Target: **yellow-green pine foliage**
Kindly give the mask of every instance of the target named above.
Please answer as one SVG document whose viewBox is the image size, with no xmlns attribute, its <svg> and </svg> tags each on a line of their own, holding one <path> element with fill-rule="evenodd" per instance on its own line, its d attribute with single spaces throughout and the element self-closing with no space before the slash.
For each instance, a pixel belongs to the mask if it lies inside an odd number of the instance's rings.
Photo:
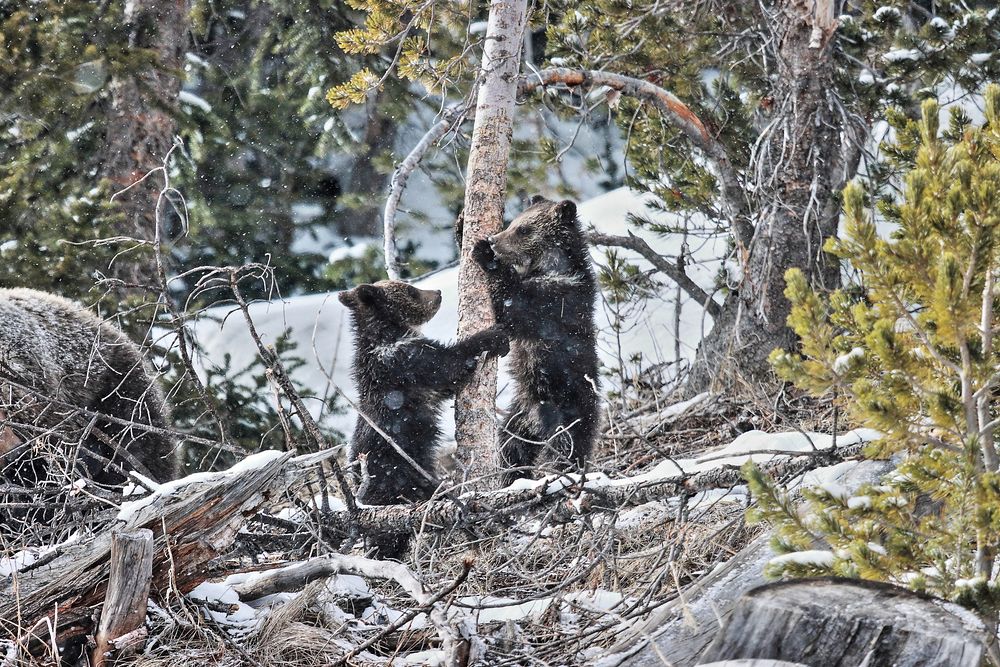
<svg viewBox="0 0 1000 667">
<path fill-rule="evenodd" d="M 745 473 L 760 506 L 752 519 L 772 521 L 776 528 L 775 547 L 779 553 L 806 552 L 776 559 L 768 569 L 772 576 L 834 574 L 901 583 L 989 611 L 1000 607 L 995 565 L 1000 547 L 1000 485 L 995 438 L 1000 357 L 997 277 L 1000 261 L 996 232 L 1000 219 L 1000 86 L 987 88 L 985 122 L 976 128 L 961 111 L 953 111 L 942 129 L 942 111 L 934 101 L 924 101 L 919 121 L 897 118 L 897 142 L 886 147 L 908 167 L 894 192 L 868 182 L 851 184 L 844 192 L 845 229 L 841 239 L 831 239 L 826 247 L 855 270 L 859 284 L 826 295 L 815 292 L 797 270 L 788 272 L 786 294 L 794 306 L 788 322 L 802 341 L 799 351 L 774 350 L 771 360 L 779 376 L 816 395 L 834 394 L 855 422 L 880 430 L 885 436 L 868 448 L 871 456 L 889 457 L 899 465 L 880 483 L 863 487 L 853 495 L 831 484 L 803 492 L 804 503 L 796 505 L 750 465 Z"/>
<path fill-rule="evenodd" d="M 358 27 L 339 32 L 336 36 L 337 45 L 347 54 L 372 55 L 383 54 L 386 64 L 386 72 L 377 73 L 364 69 L 352 75 L 348 80 L 333 86 L 327 92 L 327 100 L 337 109 L 361 103 L 382 86 L 385 76 L 395 76 L 419 84 L 430 93 L 443 94 L 450 88 L 461 90 L 466 74 L 476 71 L 467 58 L 471 39 L 470 20 L 474 15 L 472 6 L 466 2 L 432 2 L 409 0 L 351 0 L 351 6 L 365 13 L 364 23 Z"/>
</svg>

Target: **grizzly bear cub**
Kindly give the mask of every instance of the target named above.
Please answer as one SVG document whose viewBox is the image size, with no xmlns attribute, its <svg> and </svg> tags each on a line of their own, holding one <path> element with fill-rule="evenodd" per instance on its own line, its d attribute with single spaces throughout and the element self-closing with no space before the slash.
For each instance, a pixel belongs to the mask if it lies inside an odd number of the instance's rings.
<svg viewBox="0 0 1000 667">
<path fill-rule="evenodd" d="M 507 483 L 526 474 L 542 451 L 563 469 L 581 469 L 595 444 L 599 422 L 598 367 L 594 313 L 597 286 L 592 264 L 574 204 L 570 200 L 557 203 L 538 197 L 505 230 L 475 244 L 472 257 L 486 272 L 496 318 L 511 337 L 510 371 L 516 383 L 516 393 L 500 438 L 500 460 L 508 470 L 503 481 Z"/>
<path fill-rule="evenodd" d="M 480 359 L 486 356 L 504 356 L 508 350 L 508 336 L 498 326 L 475 334 L 453 345 L 447 345 L 421 336 L 417 328 L 431 319 L 440 309 L 441 291 L 422 290 L 403 282 L 390 280 L 361 285 L 339 294 L 339 299 L 351 311 L 355 335 L 355 353 L 353 375 L 359 394 L 359 415 L 349 453 L 351 462 L 364 458 L 368 478 L 358 499 L 365 504 L 382 505 L 424 500 L 431 496 L 438 484 L 416 469 L 369 423 L 369 419 L 425 471 L 433 477 L 440 434 L 441 404 L 470 379 Z M 383 558 L 400 557 L 407 547 L 409 535 L 397 534 L 367 540 Z"/>
<path fill-rule="evenodd" d="M 169 424 L 169 414 L 153 371 L 148 367 L 139 348 L 117 329 L 67 299 L 30 289 L 0 289 L 0 387 L 4 387 L 3 419 L 17 420 L 6 412 L 19 409 L 7 400 L 8 395 L 32 397 L 40 415 L 32 426 L 59 432 L 72 425 L 86 435 L 76 461 L 91 480 L 104 484 L 121 484 L 126 480 L 120 471 L 136 469 L 164 483 L 177 475 L 180 462 L 173 439 L 163 433 Z M 40 477 L 39 462 L 33 459 L 32 438 L 39 434 L 36 428 L 0 424 L 0 473 L 5 479 Z M 73 422 L 65 419 L 75 411 L 83 411 Z"/>
</svg>

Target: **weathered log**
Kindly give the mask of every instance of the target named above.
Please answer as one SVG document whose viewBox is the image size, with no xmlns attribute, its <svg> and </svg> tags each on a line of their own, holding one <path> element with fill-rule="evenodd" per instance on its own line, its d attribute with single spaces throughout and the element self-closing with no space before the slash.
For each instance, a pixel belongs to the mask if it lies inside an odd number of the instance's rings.
<svg viewBox="0 0 1000 667">
<path fill-rule="evenodd" d="M 486 526 L 497 523 L 504 524 L 536 509 L 563 503 L 561 510 L 550 516 L 550 523 L 568 522 L 583 514 L 612 511 L 670 497 L 691 496 L 709 490 L 731 488 L 745 483 L 739 465 L 723 464 L 716 468 L 690 473 L 681 471 L 661 476 L 645 473 L 629 478 L 610 478 L 602 473 L 553 475 L 530 484 L 522 483 L 510 488 L 461 494 L 460 503 L 450 499 L 431 500 L 426 503 L 359 507 L 354 515 L 342 509 L 321 513 L 324 526 L 344 532 L 352 521 L 364 532 L 434 532 L 472 526 Z M 867 442 L 852 442 L 834 448 L 805 452 L 789 452 L 781 450 L 753 450 L 753 454 L 773 454 L 773 459 L 759 465 L 771 477 L 792 478 L 806 471 L 860 457 Z"/>
<path fill-rule="evenodd" d="M 154 592 L 173 586 L 185 593 L 205 579 L 204 564 L 227 550 L 246 520 L 301 475 L 301 470 L 312 466 L 330 452 L 291 458 L 291 454 L 270 451 L 258 454 L 221 473 L 201 473 L 168 484 L 149 497 L 123 505 L 119 515 L 119 530 L 126 532 L 148 527 L 153 533 L 152 588 Z M 0 636 L 18 637 L 24 643 L 62 644 L 93 631 L 94 608 L 105 599 L 111 567 L 110 562 L 112 535 L 109 531 L 58 547 L 59 555 L 43 566 L 12 574 L 7 581 L 0 580 Z"/>
<path fill-rule="evenodd" d="M 956 605 L 885 583 L 835 578 L 822 578 L 774 583 L 754 589 L 739 601 L 722 630 L 705 652 L 703 662 L 742 658 L 785 660 L 827 667 L 855 667 L 862 664 L 868 667 L 980 667 L 987 642 L 985 625 L 973 614 Z"/>
<path fill-rule="evenodd" d="M 142 647 L 145 642 L 145 618 L 152 574 L 153 554 L 153 534 L 151 530 L 145 528 L 129 533 L 116 532 L 112 536 L 110 551 L 110 570 L 105 601 L 101 611 L 100 620 L 91 662 L 94 667 L 100 667 L 113 662 L 118 658 Z"/>
<path fill-rule="evenodd" d="M 632 667 L 662 667 L 666 656 L 673 667 L 691 667 L 697 664 L 701 655 L 717 634 L 721 623 L 726 619 L 743 594 L 765 583 L 763 572 L 768 561 L 775 556 L 769 545 L 770 535 L 764 535 L 747 546 L 738 554 L 682 591 L 678 597 L 659 608 L 643 623 L 626 633 L 617 644 L 610 649 L 604 659 L 605 664 Z M 849 489 L 854 489 L 866 482 L 874 482 L 892 467 L 885 461 L 861 461 L 842 472 L 834 481 Z"/>
</svg>

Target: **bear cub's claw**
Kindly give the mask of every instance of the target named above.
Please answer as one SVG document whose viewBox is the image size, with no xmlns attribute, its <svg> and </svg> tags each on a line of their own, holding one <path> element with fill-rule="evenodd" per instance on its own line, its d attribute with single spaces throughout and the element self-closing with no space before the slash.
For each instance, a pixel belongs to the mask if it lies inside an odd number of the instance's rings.
<svg viewBox="0 0 1000 667">
<path fill-rule="evenodd" d="M 490 351 L 498 356 L 502 357 L 507 356 L 510 350 L 509 346 L 510 342 L 509 336 L 505 329 L 501 327 L 495 326 L 491 328 L 492 335 Z"/>
<path fill-rule="evenodd" d="M 487 239 L 481 239 L 473 246 L 472 256 L 473 260 L 482 268 L 487 271 L 494 270 L 497 268 L 496 256 L 490 243 Z"/>
</svg>

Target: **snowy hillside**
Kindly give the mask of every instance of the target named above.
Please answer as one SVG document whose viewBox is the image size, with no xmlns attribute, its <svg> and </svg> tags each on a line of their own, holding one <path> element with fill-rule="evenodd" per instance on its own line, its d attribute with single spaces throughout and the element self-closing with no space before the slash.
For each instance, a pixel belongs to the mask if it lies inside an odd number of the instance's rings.
<svg viewBox="0 0 1000 667">
<path fill-rule="evenodd" d="M 251 314 L 265 342 L 272 342 L 288 327 L 297 346 L 295 354 L 307 363 L 295 373 L 296 379 L 323 397 L 340 388 L 353 399 L 355 395 L 350 375 L 353 352 L 349 319 L 334 292 L 252 304 Z M 698 304 L 684 297 L 679 326 L 680 336 L 675 335 L 675 289 L 667 288 L 656 298 L 650 299 L 642 312 L 629 317 L 628 324 L 617 337 L 612 329 L 613 315 L 605 303 L 598 303 L 599 347 L 605 370 L 616 368 L 619 360 L 641 355 L 644 365 L 675 360 L 675 344 L 679 338 L 682 358 L 689 359 L 711 322 Z M 194 332 L 204 352 L 199 361 L 203 368 L 221 364 L 224 356 L 230 353 L 234 367 L 241 367 L 253 361 L 256 351 L 240 317 L 225 318 L 229 308 L 217 308 L 199 320 Z M 664 223 L 671 221 L 668 215 L 646 208 L 647 197 L 626 188 L 621 188 L 586 201 L 579 206 L 579 215 L 585 227 L 593 227 L 604 233 L 622 235 L 629 232 L 628 214 L 640 215 Z M 442 290 L 443 302 L 439 314 L 424 327 L 424 335 L 441 340 L 454 340 L 457 327 L 457 266 L 435 272 L 413 282 L 421 288 Z M 726 248 L 726 239 L 720 236 L 690 244 L 694 263 L 689 270 L 696 281 L 710 292 Z M 677 255 L 683 242 L 680 236 L 659 237 L 636 229 L 660 254 Z M 355 415 L 349 412 L 332 418 L 330 425 L 346 433 L 353 427 Z M 650 268 L 647 262 L 630 251 L 621 252 L 644 269 Z M 605 250 L 596 248 L 591 252 L 597 265 L 605 263 Z M 450 433 L 453 419 L 447 418 L 444 424 L 446 432 Z M 506 383 L 504 373 L 500 379 L 501 393 Z M 501 394 L 500 405 L 506 401 Z"/>
</svg>

